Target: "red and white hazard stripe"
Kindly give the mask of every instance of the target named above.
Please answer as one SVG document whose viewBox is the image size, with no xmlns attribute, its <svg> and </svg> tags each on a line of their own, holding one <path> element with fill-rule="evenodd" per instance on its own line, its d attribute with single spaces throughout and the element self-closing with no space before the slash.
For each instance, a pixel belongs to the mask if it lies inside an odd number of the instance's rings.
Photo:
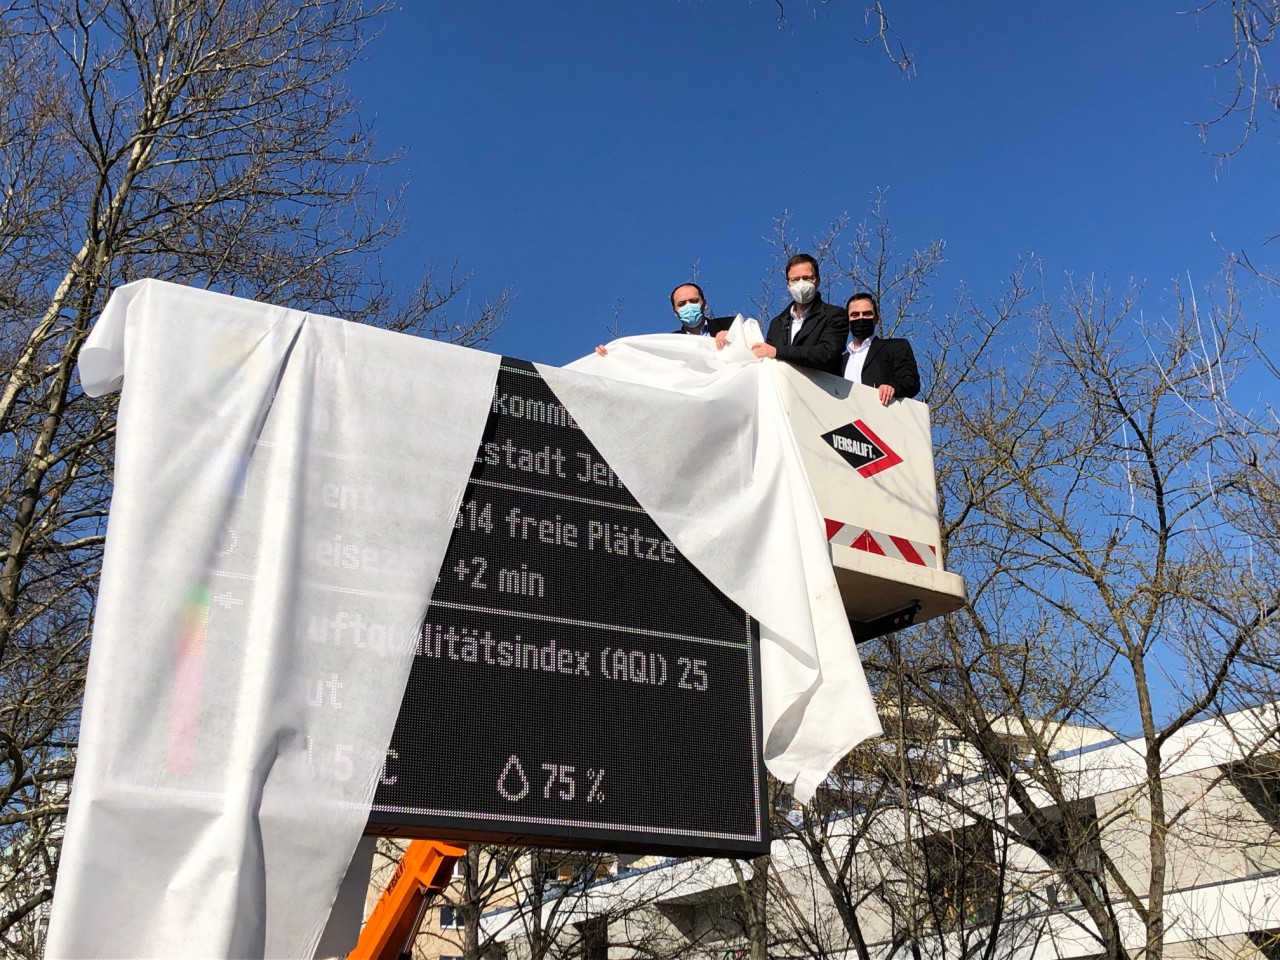
<svg viewBox="0 0 1280 960">
<path fill-rule="evenodd" d="M 829 543 L 838 545 L 923 566 L 938 568 L 937 550 L 936 546 L 832 520 L 825 519 Z"/>
</svg>

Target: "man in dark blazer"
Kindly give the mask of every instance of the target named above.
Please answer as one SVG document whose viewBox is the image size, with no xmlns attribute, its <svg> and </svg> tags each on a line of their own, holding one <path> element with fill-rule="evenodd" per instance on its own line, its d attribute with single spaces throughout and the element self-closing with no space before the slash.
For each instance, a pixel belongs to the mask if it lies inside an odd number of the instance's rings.
<svg viewBox="0 0 1280 960">
<path fill-rule="evenodd" d="M 792 303 L 769 323 L 764 343 L 751 347 L 754 353 L 761 358 L 775 358 L 789 363 L 840 375 L 844 366 L 844 347 L 847 336 L 847 319 L 843 310 L 823 301 L 819 292 L 820 277 L 817 261 L 809 254 L 798 254 L 788 259 L 784 273 Z"/>
<path fill-rule="evenodd" d="M 844 372 L 846 378 L 878 389 L 880 402 L 887 407 L 894 399 L 915 397 L 920 391 L 919 373 L 912 349 L 907 340 L 898 338 L 882 338 L 875 336 L 874 330 L 879 318 L 877 301 L 870 293 L 858 292 L 847 301 L 846 308 L 848 327 L 852 338 L 848 346 Z"/>
<path fill-rule="evenodd" d="M 722 331 L 727 331 L 734 319 L 733 317 L 716 318 L 711 316 L 702 288 L 697 283 L 689 282 L 677 286 L 670 294 L 670 301 L 674 313 L 680 321 L 680 326 L 672 333 L 707 336 L 713 336 Z M 605 345 L 597 345 L 595 352 L 602 357 L 608 355 Z"/>
</svg>

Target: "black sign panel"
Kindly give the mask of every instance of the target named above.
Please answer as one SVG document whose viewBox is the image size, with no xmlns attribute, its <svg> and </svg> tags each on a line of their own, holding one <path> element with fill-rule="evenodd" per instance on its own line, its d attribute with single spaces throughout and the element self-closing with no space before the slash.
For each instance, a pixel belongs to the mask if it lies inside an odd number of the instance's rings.
<svg viewBox="0 0 1280 960">
<path fill-rule="evenodd" d="M 750 855 L 768 852 L 760 736 L 758 634 L 753 622 L 692 566 L 646 515 L 530 364 L 504 359 L 481 445 L 426 618 L 371 818 L 369 832 L 626 851 Z"/>
</svg>

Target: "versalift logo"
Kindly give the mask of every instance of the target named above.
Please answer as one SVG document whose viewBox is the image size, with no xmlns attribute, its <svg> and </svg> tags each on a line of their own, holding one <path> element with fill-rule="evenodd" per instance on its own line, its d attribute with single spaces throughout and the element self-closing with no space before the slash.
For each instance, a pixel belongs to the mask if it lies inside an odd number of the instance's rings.
<svg viewBox="0 0 1280 960">
<path fill-rule="evenodd" d="M 822 435 L 835 451 L 863 477 L 869 477 L 903 462 L 901 457 L 886 444 L 862 420 L 855 420 L 848 424 L 837 428 Z"/>
</svg>

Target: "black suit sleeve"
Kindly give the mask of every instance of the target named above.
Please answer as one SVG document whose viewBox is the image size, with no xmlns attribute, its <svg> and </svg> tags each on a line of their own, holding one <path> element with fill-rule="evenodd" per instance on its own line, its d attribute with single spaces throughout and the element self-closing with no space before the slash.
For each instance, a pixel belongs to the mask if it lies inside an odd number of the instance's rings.
<svg viewBox="0 0 1280 960">
<path fill-rule="evenodd" d="M 891 372 L 887 382 L 894 387 L 895 397 L 906 398 L 914 398 L 920 391 L 920 380 L 916 360 L 909 341 L 899 338 L 894 344 L 897 349 L 893 351 Z"/>
<path fill-rule="evenodd" d="M 807 338 L 805 343 L 786 345 L 770 337 L 777 351 L 777 358 L 794 365 L 803 366 L 839 375 L 843 369 L 843 356 L 848 335 L 848 319 L 841 310 L 827 306 L 816 336 Z"/>
</svg>

